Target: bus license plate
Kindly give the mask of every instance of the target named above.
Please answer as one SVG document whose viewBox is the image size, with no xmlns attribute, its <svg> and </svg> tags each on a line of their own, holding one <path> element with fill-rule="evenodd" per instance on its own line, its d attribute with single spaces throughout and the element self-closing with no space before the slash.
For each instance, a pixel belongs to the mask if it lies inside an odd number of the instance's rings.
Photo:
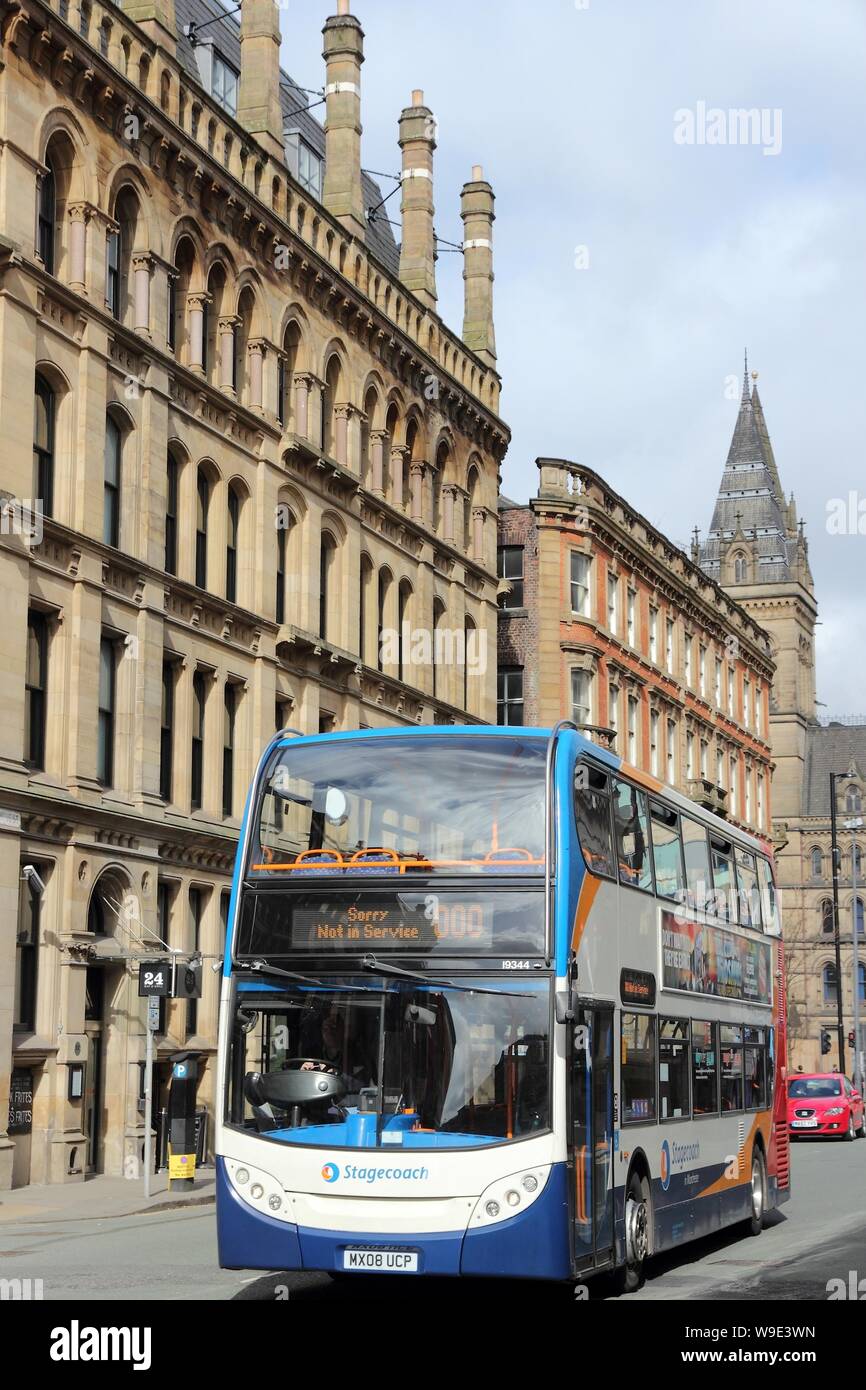
<svg viewBox="0 0 866 1390">
<path fill-rule="evenodd" d="M 351 1271 L 374 1272 L 418 1272 L 418 1252 L 399 1250 L 349 1249 L 344 1250 L 343 1261 L 343 1269 Z"/>
<path fill-rule="evenodd" d="M 808 1119 L 806 1120 L 792 1120 L 792 1128 L 818 1128 L 818 1119 Z"/>
</svg>

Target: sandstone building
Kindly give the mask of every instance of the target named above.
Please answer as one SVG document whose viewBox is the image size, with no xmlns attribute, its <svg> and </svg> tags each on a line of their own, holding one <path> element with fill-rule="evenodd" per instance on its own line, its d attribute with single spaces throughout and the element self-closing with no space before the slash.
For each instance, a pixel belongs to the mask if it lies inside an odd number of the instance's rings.
<svg viewBox="0 0 866 1390">
<path fill-rule="evenodd" d="M 448 330 L 437 312 L 433 163 L 437 128 L 419 90 L 399 116 L 401 245 L 390 230 L 397 206 L 361 167 L 362 28 L 344 0 L 324 27 L 325 125 L 315 120 L 316 101 L 281 72 L 276 0 L 244 0 L 239 22 L 210 0 L 2 0 L 0 92 L 0 482 L 4 498 L 0 556 L 4 610 L 0 680 L 0 1185 L 81 1179 L 87 1172 L 137 1173 L 142 1147 L 143 1014 L 134 962 L 163 943 L 211 962 L 221 955 L 230 875 L 244 793 L 260 749 L 278 726 L 310 731 L 394 723 L 490 720 L 495 717 L 496 511 L 498 468 L 509 437 L 501 418 L 492 313 L 493 190 L 477 166 L 458 199 L 438 194 L 448 229 L 463 217 L 465 313 L 462 336 Z M 201 1058 L 200 1103 L 211 1107 L 218 978 L 205 967 L 203 1000 L 168 1005 L 157 1036 L 162 1087 L 171 1053 L 186 1047 Z M 415 632 L 447 638 L 418 660 Z M 11 1089 L 12 1134 L 3 1132 Z"/>
<path fill-rule="evenodd" d="M 776 671 L 770 698 L 769 727 L 773 760 L 773 826 L 784 919 L 788 981 L 789 1064 L 810 1071 L 838 1068 L 837 1001 L 830 822 L 830 773 L 835 772 L 840 854 L 839 889 L 843 1026 L 849 1075 L 853 1067 L 847 1037 L 853 1026 L 855 920 L 859 943 L 858 984 L 861 1011 L 866 1018 L 866 937 L 863 930 L 866 895 L 866 835 L 861 824 L 866 786 L 866 718 L 820 723 L 817 717 L 815 643 L 817 606 L 803 523 L 798 520 L 794 498 L 784 494 L 757 387 L 746 370 L 738 415 L 707 539 L 699 552 L 703 569 L 768 632 Z M 832 1031 L 831 1053 L 821 1054 L 821 1030 Z"/>
<path fill-rule="evenodd" d="M 774 669 L 766 633 L 748 613 L 592 470 L 569 461 L 541 458 L 538 494 L 525 507 L 500 498 L 499 523 L 500 620 L 498 649 L 499 723 L 549 724 L 564 716 L 612 747 L 628 762 L 757 834 L 769 838 L 771 762 L 767 705 Z"/>
</svg>

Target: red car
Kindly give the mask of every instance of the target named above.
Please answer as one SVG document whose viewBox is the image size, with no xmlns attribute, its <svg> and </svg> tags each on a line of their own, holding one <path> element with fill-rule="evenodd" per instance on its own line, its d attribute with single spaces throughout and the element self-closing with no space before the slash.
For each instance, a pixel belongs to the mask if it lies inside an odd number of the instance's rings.
<svg viewBox="0 0 866 1390">
<path fill-rule="evenodd" d="M 866 1110 L 863 1098 L 848 1078 L 839 1073 L 797 1074 L 788 1077 L 788 1124 L 791 1137 L 831 1136 L 851 1140 L 857 1137 L 866 1137 Z"/>
</svg>

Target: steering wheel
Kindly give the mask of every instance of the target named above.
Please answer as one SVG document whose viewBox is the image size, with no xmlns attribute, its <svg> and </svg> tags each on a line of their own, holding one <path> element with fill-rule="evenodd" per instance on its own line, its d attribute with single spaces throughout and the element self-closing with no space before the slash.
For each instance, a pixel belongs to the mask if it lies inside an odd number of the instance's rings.
<svg viewBox="0 0 866 1390">
<path fill-rule="evenodd" d="M 308 1057 L 295 1057 L 287 1060 L 283 1067 L 284 1070 L 298 1070 L 306 1063 L 312 1063 L 316 1068 L 320 1068 L 338 1075 L 341 1069 L 336 1065 L 322 1058 Z"/>
</svg>

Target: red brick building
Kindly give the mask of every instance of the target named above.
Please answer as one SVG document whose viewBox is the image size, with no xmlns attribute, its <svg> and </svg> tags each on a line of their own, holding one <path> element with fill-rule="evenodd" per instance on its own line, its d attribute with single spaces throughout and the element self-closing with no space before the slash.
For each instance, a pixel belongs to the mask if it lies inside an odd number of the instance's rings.
<svg viewBox="0 0 866 1390">
<path fill-rule="evenodd" d="M 548 725 L 566 716 L 599 740 L 610 743 L 626 762 L 676 787 L 709 808 L 757 832 L 769 836 L 771 763 L 768 699 L 775 669 L 766 631 L 689 557 L 589 469 L 565 460 L 539 459 L 539 494 L 525 506 L 499 499 L 498 722 Z"/>
</svg>

